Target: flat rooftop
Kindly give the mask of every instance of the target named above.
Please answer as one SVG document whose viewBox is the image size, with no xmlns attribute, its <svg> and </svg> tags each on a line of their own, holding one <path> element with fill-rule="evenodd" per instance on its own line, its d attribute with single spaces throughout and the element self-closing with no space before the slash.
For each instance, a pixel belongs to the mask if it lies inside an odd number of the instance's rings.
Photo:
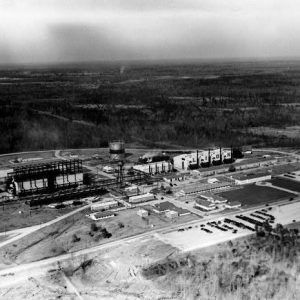
<svg viewBox="0 0 300 300">
<path fill-rule="evenodd" d="M 235 174 L 231 175 L 232 178 L 238 180 L 247 180 L 251 179 L 258 178 L 271 175 L 270 173 L 266 172 L 262 172 L 258 173 L 245 173 Z"/>
<path fill-rule="evenodd" d="M 215 204 L 207 200 L 198 198 L 197 200 L 196 198 L 196 203 L 204 207 L 209 207 L 207 208 L 215 207 Z"/>
<path fill-rule="evenodd" d="M 180 214 L 190 213 L 191 212 L 187 210 L 176 206 L 170 202 L 166 201 L 164 202 L 158 203 L 154 205 L 155 209 L 161 212 L 168 211 L 166 210 L 172 211 L 176 211 Z"/>
<path fill-rule="evenodd" d="M 197 198 L 206 200 L 205 196 L 206 197 L 212 198 L 215 201 L 221 202 L 225 202 L 228 200 L 220 196 L 209 192 L 204 192 L 206 193 L 202 193 L 197 196 Z"/>
</svg>

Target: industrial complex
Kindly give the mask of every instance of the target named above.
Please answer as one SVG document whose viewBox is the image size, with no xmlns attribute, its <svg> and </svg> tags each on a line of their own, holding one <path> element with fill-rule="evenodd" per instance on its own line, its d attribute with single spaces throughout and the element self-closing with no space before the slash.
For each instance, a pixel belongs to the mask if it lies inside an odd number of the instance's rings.
<svg viewBox="0 0 300 300">
<path fill-rule="evenodd" d="M 233 148 L 211 147 L 205 150 L 194 149 L 182 150 L 171 149 L 157 150 L 126 148 L 123 140 L 108 142 L 109 147 L 101 149 L 57 150 L 42 154 L 33 152 L 19 155 L 25 158 L 6 155 L 0 159 L 0 204 L 2 208 L 0 212 L 0 250 L 3 254 L 0 263 L 1 285 L 9 284 L 15 278 L 13 274 L 26 278 L 33 272 L 41 272 L 40 264 L 44 265 L 48 273 L 54 270 L 68 270 L 72 264 L 80 264 L 75 270 L 80 270 L 93 259 L 93 255 L 104 249 L 105 258 L 101 262 L 101 272 L 105 271 L 108 265 L 117 266 L 124 255 L 123 248 L 127 247 L 129 253 L 134 253 L 135 249 L 141 249 L 138 257 L 143 257 L 145 266 L 149 264 L 148 255 L 156 255 L 160 259 L 171 255 L 205 247 L 253 234 L 256 227 L 263 227 L 265 222 L 275 227 L 277 222 L 299 222 L 300 164 L 300 155 L 296 152 L 285 152 L 278 150 L 253 149 L 249 147 L 241 147 L 237 150 Z M 136 278 L 141 259 L 134 255 L 130 255 L 134 262 L 122 276 Z M 118 261 L 105 259 L 112 251 L 119 251 L 116 255 Z M 21 262 L 34 262 L 33 269 L 27 270 L 31 265 L 24 266 Z M 15 265 L 16 257 L 21 264 L 11 271 L 11 267 Z M 113 276 L 118 276 L 119 268 Z M 150 249 L 145 253 L 145 246 Z"/>
<path fill-rule="evenodd" d="M 239 153 L 246 156 L 241 160 L 235 156 L 236 149 L 217 147 L 204 150 L 197 149 L 180 153 L 174 151 L 164 152 L 158 151 L 148 152 L 134 159 L 127 159 L 124 140 L 117 140 L 109 143 L 109 150 L 100 158 L 99 154 L 93 154 L 88 157 L 81 157 L 70 152 L 66 152 L 64 156 L 57 155 L 54 159 L 47 160 L 31 159 L 30 163 L 18 160 L 11 161 L 11 168 L 1 171 L 2 176 L 0 180 L 2 189 L 0 201 L 4 206 L 17 201 L 22 201 L 32 206 L 51 205 L 51 207 L 69 205 L 73 201 L 83 203 L 88 199 L 92 203 L 91 208 L 92 212 L 126 209 L 152 202 L 156 211 L 160 202 L 164 203 L 165 198 L 171 200 L 172 204 L 182 209 L 188 208 L 186 202 L 193 209 L 193 213 L 200 215 L 209 212 L 231 209 L 236 209 L 242 206 L 242 199 L 227 199 L 219 194 L 262 182 L 271 181 L 273 174 L 269 167 L 289 164 L 293 161 L 298 163 L 299 157 L 292 156 L 262 154 L 253 158 L 251 147 L 241 147 Z M 95 162 L 97 167 L 91 167 L 88 162 Z M 299 180 L 294 176 L 288 176 L 289 180 Z M 179 217 L 180 213 L 171 215 Z"/>
</svg>

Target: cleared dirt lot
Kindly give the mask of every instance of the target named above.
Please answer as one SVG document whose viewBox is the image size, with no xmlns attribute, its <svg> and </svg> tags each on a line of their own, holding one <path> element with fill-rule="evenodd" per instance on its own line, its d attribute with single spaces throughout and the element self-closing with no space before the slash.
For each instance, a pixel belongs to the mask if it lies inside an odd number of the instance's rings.
<svg viewBox="0 0 300 300">
<path fill-rule="evenodd" d="M 258 186 L 254 184 L 250 184 L 252 185 L 247 185 L 240 189 L 233 190 L 220 193 L 219 195 L 231 201 L 237 201 L 241 202 L 243 206 L 248 206 L 277 201 L 286 198 L 294 197 L 294 194 L 289 193 L 284 191 L 269 187 L 263 186 Z"/>
<path fill-rule="evenodd" d="M 84 300 L 92 299 L 127 300 L 140 299 L 160 299 L 163 297 L 170 299 L 170 293 L 157 289 L 152 281 L 146 280 L 141 276 L 140 271 L 142 267 L 151 263 L 165 258 L 170 255 L 176 255 L 177 250 L 173 247 L 153 238 L 145 238 L 136 243 L 125 243 L 120 247 L 110 248 L 89 256 L 83 257 L 78 261 L 72 259 L 61 266 L 64 268 L 65 277 L 61 271 L 52 269 L 44 276 L 33 276 L 28 280 L 21 282 L 14 281 L 11 286 L 4 287 L 0 288 L 0 298 L 5 300 L 16 299 L 65 299 L 69 300 L 79 299 L 66 283 L 65 276 L 66 276 Z"/>
</svg>

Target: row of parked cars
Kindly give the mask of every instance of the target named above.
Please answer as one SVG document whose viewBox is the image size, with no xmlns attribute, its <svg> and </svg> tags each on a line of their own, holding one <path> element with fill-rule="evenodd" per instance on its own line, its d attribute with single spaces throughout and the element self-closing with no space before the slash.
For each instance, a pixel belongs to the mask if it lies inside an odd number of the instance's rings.
<svg viewBox="0 0 300 300">
<path fill-rule="evenodd" d="M 214 233 L 209 229 L 205 228 L 205 224 L 206 225 L 212 228 L 215 228 L 224 232 L 229 230 L 233 233 L 237 233 L 238 229 L 235 228 L 246 229 L 251 231 L 255 231 L 255 229 L 247 224 L 248 223 L 254 225 L 263 226 L 264 222 L 268 221 L 270 223 L 274 223 L 275 217 L 268 212 L 271 208 L 271 207 L 267 210 L 265 209 L 255 211 L 249 215 L 251 216 L 239 215 L 234 216 L 241 221 L 233 220 L 226 217 L 223 221 L 223 225 L 221 220 L 217 221 L 211 221 L 204 224 L 199 225 L 200 230 L 209 233 Z M 194 228 L 190 226 L 186 228 L 182 228 L 178 229 L 178 232 L 188 230 Z M 195 227 L 196 228 L 199 226 L 197 225 Z M 244 222 L 247 222 L 246 225 Z"/>
</svg>

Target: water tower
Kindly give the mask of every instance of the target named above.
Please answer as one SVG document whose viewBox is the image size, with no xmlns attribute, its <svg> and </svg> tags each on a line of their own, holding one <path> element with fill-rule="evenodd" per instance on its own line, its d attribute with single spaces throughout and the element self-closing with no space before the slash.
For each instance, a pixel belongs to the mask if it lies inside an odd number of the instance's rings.
<svg viewBox="0 0 300 300">
<path fill-rule="evenodd" d="M 109 144 L 109 146 L 110 160 L 115 161 L 123 161 L 125 158 L 125 142 L 122 140 L 119 140 L 115 141 L 111 141 Z"/>
</svg>

